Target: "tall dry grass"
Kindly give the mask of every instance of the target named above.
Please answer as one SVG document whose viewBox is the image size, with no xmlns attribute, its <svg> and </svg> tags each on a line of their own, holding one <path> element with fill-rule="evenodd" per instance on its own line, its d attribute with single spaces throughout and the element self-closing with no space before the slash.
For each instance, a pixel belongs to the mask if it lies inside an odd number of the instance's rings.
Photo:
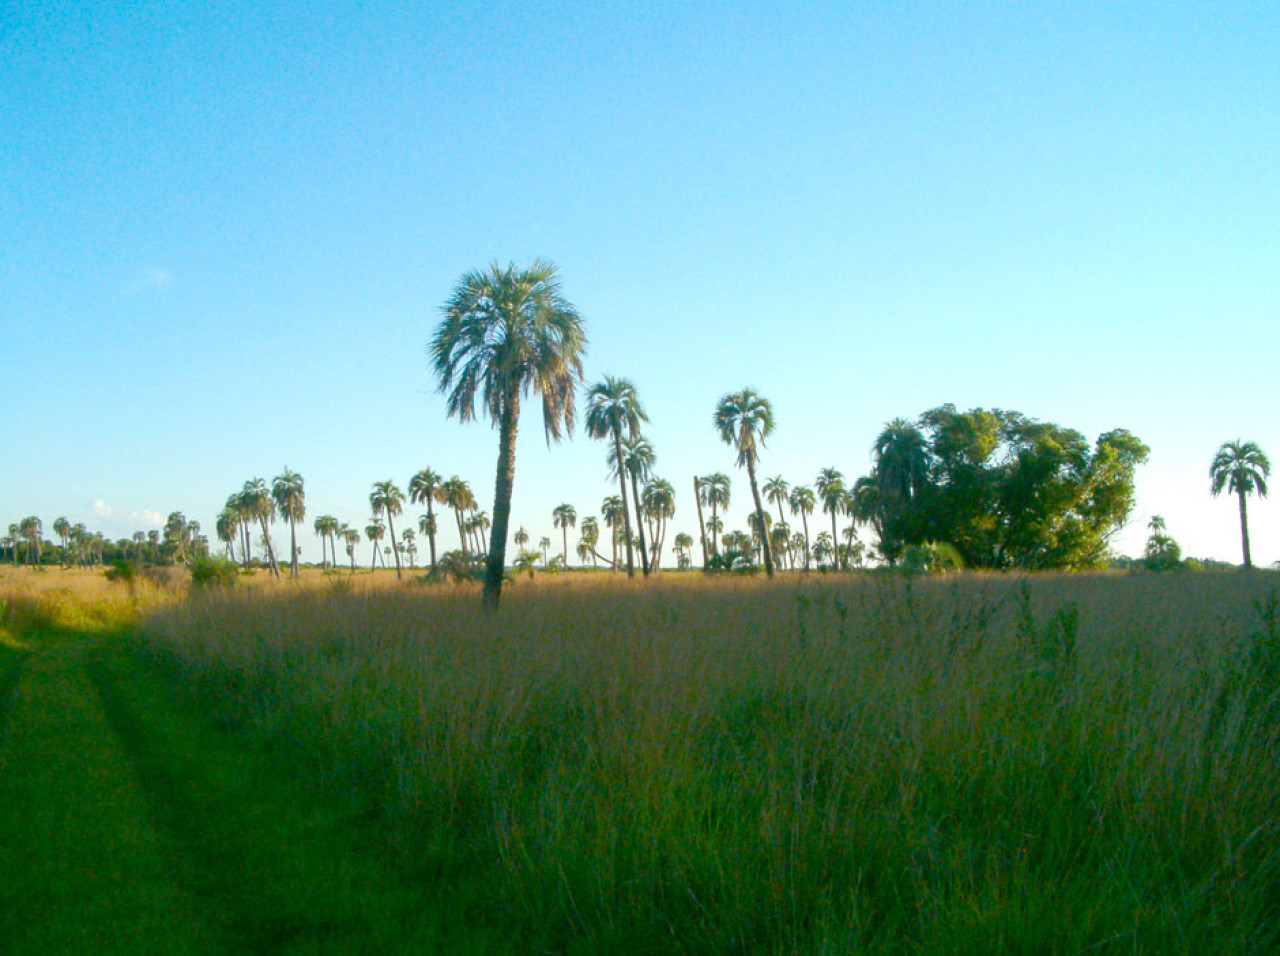
<svg viewBox="0 0 1280 956">
<path fill-rule="evenodd" d="M 325 800 L 377 819 L 428 890 L 472 885 L 476 919 L 506 924 L 516 949 L 673 951 L 898 952 L 1262 951 L 1280 942 L 1280 840 L 1275 575 L 872 578 L 761 581 L 669 576 L 643 585 L 598 578 L 516 583 L 492 616 L 469 589 L 357 588 L 335 577 L 320 585 L 200 595 L 155 609 L 146 620 L 146 646 L 191 682 L 224 725 L 287 758 Z"/>
</svg>

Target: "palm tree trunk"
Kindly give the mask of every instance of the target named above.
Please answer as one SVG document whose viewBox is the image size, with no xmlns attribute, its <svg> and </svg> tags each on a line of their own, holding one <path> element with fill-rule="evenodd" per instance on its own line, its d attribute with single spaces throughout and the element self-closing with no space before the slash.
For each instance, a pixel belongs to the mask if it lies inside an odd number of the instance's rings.
<svg viewBox="0 0 1280 956">
<path fill-rule="evenodd" d="M 805 544 L 804 568 L 807 572 L 810 567 L 810 545 L 809 530 L 807 524 L 807 514 L 802 508 L 800 512 L 802 519 L 802 523 L 804 528 Z"/>
<path fill-rule="evenodd" d="M 717 521 L 718 515 L 718 507 L 717 502 L 713 497 L 712 502 L 712 544 L 711 551 L 713 555 L 718 555 L 719 551 L 718 547 L 719 543 L 718 525 Z"/>
<path fill-rule="evenodd" d="M 388 533 L 392 546 L 392 551 L 395 558 L 397 575 L 397 579 L 402 579 L 402 568 L 400 558 L 399 549 L 396 545 L 396 540 L 392 516 L 390 507 L 387 507 Z"/>
<path fill-rule="evenodd" d="M 753 457 L 748 457 L 747 462 L 749 478 L 761 533 L 760 535 L 767 576 L 771 578 L 774 576 L 774 566 L 765 518 L 757 483 Z"/>
<path fill-rule="evenodd" d="M 562 526 L 562 532 L 564 551 L 564 569 L 567 571 L 569 567 L 568 561 L 567 542 L 567 523 Z"/>
<path fill-rule="evenodd" d="M 461 507 L 454 506 L 456 520 L 458 529 L 460 544 L 464 559 L 470 558 L 469 551 L 462 513 Z"/>
<path fill-rule="evenodd" d="M 264 537 L 264 543 L 267 550 L 268 558 L 268 565 L 273 576 L 278 578 L 280 575 L 278 564 L 270 537 L 265 517 L 260 517 L 260 523 Z"/>
<path fill-rule="evenodd" d="M 794 558 L 791 554 L 789 545 L 783 552 L 782 557 L 783 562 L 788 564 L 791 570 L 794 570 Z M 786 525 L 781 499 L 777 503 L 779 510 L 780 525 Z"/>
<path fill-rule="evenodd" d="M 700 483 L 698 477 L 694 477 L 695 504 L 697 509 L 700 531 L 700 541 L 703 558 L 703 566 L 705 567 L 707 563 L 708 557 L 706 533 L 700 495 Z"/>
<path fill-rule="evenodd" d="M 628 577 L 634 577 L 634 561 L 627 487 L 627 475 L 622 450 L 620 435 L 620 429 L 615 428 L 614 432 L 616 463 L 617 461 L 623 508 L 624 527 L 627 556 L 627 569 Z"/>
<path fill-rule="evenodd" d="M 838 542 L 839 540 L 837 530 L 836 513 L 834 509 L 831 511 L 832 529 L 832 539 L 833 553 L 832 560 L 833 570 L 840 570 L 840 554 Z"/>
<path fill-rule="evenodd" d="M 291 577 L 296 578 L 299 576 L 298 551 L 296 544 L 296 532 L 294 516 L 291 510 L 289 517 L 290 522 L 291 558 Z"/>
<path fill-rule="evenodd" d="M 1252 567 L 1249 537 L 1248 533 L 1247 520 L 1246 493 L 1242 487 L 1238 492 L 1239 508 L 1244 566 L 1248 569 Z"/>
<path fill-rule="evenodd" d="M 431 561 L 431 568 L 434 573 L 437 569 L 437 560 L 435 536 L 435 520 L 430 495 L 427 499 L 428 511 L 429 544 Z"/>
<path fill-rule="evenodd" d="M 645 521 L 641 514 L 640 498 L 637 479 L 634 471 L 631 475 L 631 480 L 633 495 L 632 499 L 635 505 L 635 511 L 637 519 L 636 524 L 640 547 L 643 572 L 646 577 L 650 574 L 645 534 Z"/>
<path fill-rule="evenodd" d="M 484 606 L 496 611 L 499 606 L 505 567 L 505 548 L 509 533 L 509 522 L 514 481 L 514 472 L 520 396 L 517 384 L 507 393 L 500 429 L 500 443 L 495 482 L 495 497 L 493 511 L 492 531 L 482 599 Z"/>
</svg>

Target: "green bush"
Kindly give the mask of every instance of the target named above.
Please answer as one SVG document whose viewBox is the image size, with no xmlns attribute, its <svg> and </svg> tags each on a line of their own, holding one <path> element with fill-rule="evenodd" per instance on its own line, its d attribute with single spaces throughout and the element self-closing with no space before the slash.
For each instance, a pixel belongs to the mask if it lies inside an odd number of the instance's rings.
<svg viewBox="0 0 1280 956">
<path fill-rule="evenodd" d="M 190 564 L 191 582 L 193 586 L 202 587 L 230 587 L 236 584 L 239 570 L 236 564 L 222 557 L 201 557 L 193 560 Z"/>
</svg>

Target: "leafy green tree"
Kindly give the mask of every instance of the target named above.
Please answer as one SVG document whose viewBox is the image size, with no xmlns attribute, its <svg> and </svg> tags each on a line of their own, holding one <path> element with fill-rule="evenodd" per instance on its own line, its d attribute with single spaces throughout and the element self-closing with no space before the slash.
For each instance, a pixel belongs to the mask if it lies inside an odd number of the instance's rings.
<svg viewBox="0 0 1280 956">
<path fill-rule="evenodd" d="M 789 506 L 793 515 L 798 514 L 802 517 L 804 567 L 807 571 L 810 566 L 810 540 L 807 519 L 814 511 L 816 500 L 813 490 L 807 486 L 800 485 L 793 488 L 789 497 Z"/>
<path fill-rule="evenodd" d="M 430 468 L 424 468 L 415 474 L 410 480 L 408 488 L 410 502 L 416 504 L 425 504 L 427 509 L 426 521 L 420 524 L 420 529 L 428 538 L 432 572 L 437 571 L 436 528 L 435 514 L 433 508 L 434 503 L 447 504 L 447 498 L 441 476 Z"/>
<path fill-rule="evenodd" d="M 394 543 L 396 539 L 393 518 L 401 514 L 405 496 L 391 479 L 374 483 L 369 502 L 375 518 L 385 513 L 390 540 Z M 402 567 L 398 550 L 393 548 L 396 565 L 397 578 L 402 578 Z"/>
<path fill-rule="evenodd" d="M 448 393 L 448 412 L 464 422 L 474 417 L 476 396 L 482 395 L 484 408 L 499 431 L 499 449 L 493 513 L 493 531 L 484 587 L 484 603 L 497 609 L 504 575 L 521 396 L 534 391 L 542 400 L 544 430 L 548 444 L 573 430 L 575 388 L 582 378 L 582 358 L 587 340 L 577 309 L 562 296 L 555 265 L 538 260 L 525 270 L 492 264 L 487 272 L 473 272 L 463 276 L 444 310 L 444 319 L 431 347 L 440 388 Z"/>
<path fill-rule="evenodd" d="M 763 527 L 767 525 L 756 478 L 756 467 L 758 452 L 774 429 L 774 416 L 770 402 L 751 388 L 724 395 L 718 403 L 712 419 L 722 440 L 736 448 L 738 467 L 746 467 L 759 524 Z M 774 577 L 774 568 L 771 550 L 766 532 L 761 538 L 767 576 Z"/>
<path fill-rule="evenodd" d="M 1168 534 L 1164 517 L 1154 514 L 1148 524 L 1149 535 L 1145 549 L 1143 562 L 1148 570 L 1159 571 L 1181 568 L 1181 546 Z"/>
<path fill-rule="evenodd" d="M 628 439 L 639 439 L 641 423 L 648 421 L 648 417 L 639 401 L 634 384 L 630 380 L 606 375 L 603 381 L 592 386 L 587 393 L 586 432 L 592 439 L 612 441 L 611 462 L 622 463 L 626 460 L 623 449 L 624 432 Z M 624 468 L 615 463 L 614 473 L 619 481 L 622 525 L 626 546 L 628 577 L 634 577 L 634 556 L 626 473 Z"/>
<path fill-rule="evenodd" d="M 291 576 L 296 578 L 299 574 L 298 550 L 296 540 L 296 524 L 305 518 L 305 494 L 303 477 L 286 466 L 283 472 L 274 479 L 272 487 L 272 496 L 279 513 L 288 519 L 290 528 L 290 538 Z"/>
<path fill-rule="evenodd" d="M 1268 457 L 1256 443 L 1237 440 L 1223 443 L 1218 450 L 1210 467 L 1211 493 L 1216 497 L 1225 490 L 1236 494 L 1238 499 L 1244 567 L 1252 568 L 1248 528 L 1246 499 L 1249 494 L 1256 492 L 1260 498 L 1266 497 L 1270 466 Z"/>
<path fill-rule="evenodd" d="M 567 532 L 570 527 L 576 526 L 577 516 L 576 511 L 572 505 L 565 503 L 553 509 L 553 526 L 562 530 L 564 562 L 567 570 L 568 566 L 568 555 Z"/>
</svg>

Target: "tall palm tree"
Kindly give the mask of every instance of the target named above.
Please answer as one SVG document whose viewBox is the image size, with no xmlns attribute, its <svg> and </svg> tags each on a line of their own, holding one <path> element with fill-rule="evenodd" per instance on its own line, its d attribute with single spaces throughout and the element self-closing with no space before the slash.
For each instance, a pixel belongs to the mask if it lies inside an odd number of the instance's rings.
<svg viewBox="0 0 1280 956">
<path fill-rule="evenodd" d="M 804 534 L 804 567 L 807 572 L 810 566 L 810 542 L 807 518 L 815 509 L 815 498 L 813 490 L 807 486 L 801 485 L 793 487 L 789 499 L 789 504 L 792 514 L 799 514 L 802 518 Z"/>
<path fill-rule="evenodd" d="M 727 510 L 731 502 L 731 482 L 729 477 L 723 473 L 717 472 L 701 478 L 702 504 L 710 506 L 712 513 L 710 525 L 712 533 L 711 554 L 719 554 L 719 532 L 723 528 L 718 516 L 720 510 Z"/>
<path fill-rule="evenodd" d="M 619 557 L 618 553 L 619 531 L 625 529 L 625 519 L 626 515 L 625 506 L 622 498 L 618 496 L 607 496 L 601 503 L 601 513 L 602 519 L 611 532 L 612 558 L 612 570 L 618 570 Z"/>
<path fill-rule="evenodd" d="M 1224 489 L 1238 496 L 1244 566 L 1252 568 L 1247 519 L 1246 496 L 1254 491 L 1261 497 L 1266 497 L 1270 466 L 1268 457 L 1256 443 L 1238 440 L 1222 443 L 1216 454 L 1210 468 L 1212 496 L 1218 496 Z"/>
<path fill-rule="evenodd" d="M 545 568 L 549 566 L 549 558 L 548 554 L 551 543 L 550 537 L 542 536 L 539 543 L 541 549 Z"/>
<path fill-rule="evenodd" d="M 299 576 L 298 548 L 296 542 L 296 523 L 305 518 L 305 501 L 304 482 L 302 476 L 285 466 L 284 471 L 274 479 L 272 487 L 272 497 L 278 511 L 288 519 L 290 528 L 291 554 L 291 576 L 295 578 Z"/>
<path fill-rule="evenodd" d="M 544 431 L 548 445 L 564 432 L 572 434 L 575 417 L 575 387 L 582 379 L 582 358 L 587 341 L 581 318 L 573 305 L 562 295 L 555 265 L 537 259 L 525 270 L 493 263 L 487 271 L 464 274 L 444 310 L 444 319 L 430 347 L 441 391 L 448 391 L 448 412 L 464 422 L 474 417 L 476 395 L 482 392 L 485 412 L 500 431 L 493 512 L 493 529 L 484 586 L 484 602 L 489 608 L 498 608 L 503 580 L 514 477 L 516 445 L 521 397 L 533 391 L 542 401 Z"/>
<path fill-rule="evenodd" d="M 678 558 L 678 566 L 682 569 L 689 567 L 691 563 L 690 553 L 693 546 L 693 539 L 688 533 L 682 532 L 676 535 L 673 542 Z"/>
<path fill-rule="evenodd" d="M 513 537 L 514 542 L 522 552 L 530 539 L 525 527 L 521 526 L 515 533 Z"/>
<path fill-rule="evenodd" d="M 71 530 L 71 524 L 66 517 L 58 517 L 53 524 L 53 530 L 60 540 L 61 560 L 63 566 L 70 566 L 67 553 L 68 549 L 68 542 Z"/>
<path fill-rule="evenodd" d="M 369 499 L 371 508 L 375 517 L 385 513 L 386 515 L 390 540 L 394 543 L 396 539 L 393 518 L 401 514 L 405 496 L 391 479 L 375 483 Z M 396 565 L 397 578 L 402 578 L 402 568 L 398 550 L 393 548 Z"/>
<path fill-rule="evenodd" d="M 837 516 L 845 511 L 847 499 L 846 488 L 843 476 L 836 468 L 823 468 L 815 482 L 818 495 L 823 503 L 823 511 L 831 516 L 832 527 L 831 536 L 835 558 L 832 566 L 840 567 L 838 549 L 834 545 L 839 539 L 837 524 Z"/>
<path fill-rule="evenodd" d="M 774 429 L 774 419 L 771 403 L 752 389 L 747 388 L 737 392 L 724 395 L 718 403 L 713 416 L 713 422 L 724 442 L 737 448 L 737 466 L 746 467 L 755 507 L 762 528 L 767 526 L 756 477 L 756 467 L 758 452 Z M 761 536 L 767 577 L 773 578 L 774 566 L 767 533 Z"/>
<path fill-rule="evenodd" d="M 787 503 L 789 494 L 789 485 L 780 474 L 766 481 L 763 487 L 764 498 L 777 505 L 779 512 L 779 526 L 785 527 L 785 517 L 782 506 Z M 788 541 L 784 540 L 779 552 L 790 561 L 787 549 Z M 794 561 L 790 562 L 794 571 Z"/>
<path fill-rule="evenodd" d="M 633 511 L 636 517 L 635 526 L 638 537 L 643 572 L 647 576 L 650 572 L 649 549 L 645 533 L 645 523 L 642 516 L 642 505 L 640 491 L 640 482 L 647 482 L 656 462 L 656 454 L 648 440 L 641 435 L 636 434 L 621 440 L 623 457 L 621 461 L 626 473 L 630 478 L 632 496 L 631 500 Z M 619 460 L 614 458 L 612 449 L 609 456 L 609 462 L 616 474 L 623 470 L 619 465 Z"/>
<path fill-rule="evenodd" d="M 242 500 L 247 513 L 258 520 L 263 536 L 263 543 L 267 550 L 269 567 L 273 576 L 279 577 L 280 573 L 269 531 L 269 524 L 276 519 L 276 506 L 272 496 L 264 480 L 260 478 L 254 478 L 246 483 L 241 493 Z"/>
<path fill-rule="evenodd" d="M 436 524 L 433 503 L 446 503 L 441 476 L 430 468 L 424 468 L 415 474 L 410 480 L 408 487 L 409 499 L 412 504 L 426 504 L 427 513 L 425 522 L 420 522 L 420 529 L 428 538 L 432 572 L 437 570 L 437 556 L 435 536 Z"/>
<path fill-rule="evenodd" d="M 564 559 L 565 569 L 569 568 L 568 559 L 567 534 L 568 528 L 576 526 L 577 516 L 576 511 L 571 504 L 564 503 L 553 509 L 553 526 L 562 530 Z"/>
<path fill-rule="evenodd" d="M 28 516 L 19 522 L 19 534 L 28 543 L 28 561 L 33 565 L 39 565 L 41 558 L 41 536 L 43 532 L 43 522 L 38 516 Z"/>
<path fill-rule="evenodd" d="M 410 557 L 411 570 L 416 568 L 415 557 L 417 552 L 417 548 L 415 538 L 415 533 L 412 528 L 402 529 L 401 538 L 403 545 L 403 549 Z"/>
<path fill-rule="evenodd" d="M 345 549 L 349 557 L 351 574 L 355 575 L 356 571 L 355 554 L 361 539 L 360 532 L 356 529 L 351 528 L 344 523 L 340 528 L 338 534 L 344 541 Z"/>
<path fill-rule="evenodd" d="M 625 460 L 622 444 L 624 431 L 628 438 L 639 438 L 641 423 L 649 420 L 639 401 L 634 384 L 630 380 L 606 375 L 603 381 L 592 386 L 587 395 L 588 404 L 585 422 L 588 435 L 595 439 L 613 441 L 612 460 L 621 464 Z M 627 554 L 627 571 L 629 577 L 634 577 L 634 558 L 625 468 L 617 467 L 614 471 L 618 479 L 621 491 L 621 515 Z"/>
</svg>

